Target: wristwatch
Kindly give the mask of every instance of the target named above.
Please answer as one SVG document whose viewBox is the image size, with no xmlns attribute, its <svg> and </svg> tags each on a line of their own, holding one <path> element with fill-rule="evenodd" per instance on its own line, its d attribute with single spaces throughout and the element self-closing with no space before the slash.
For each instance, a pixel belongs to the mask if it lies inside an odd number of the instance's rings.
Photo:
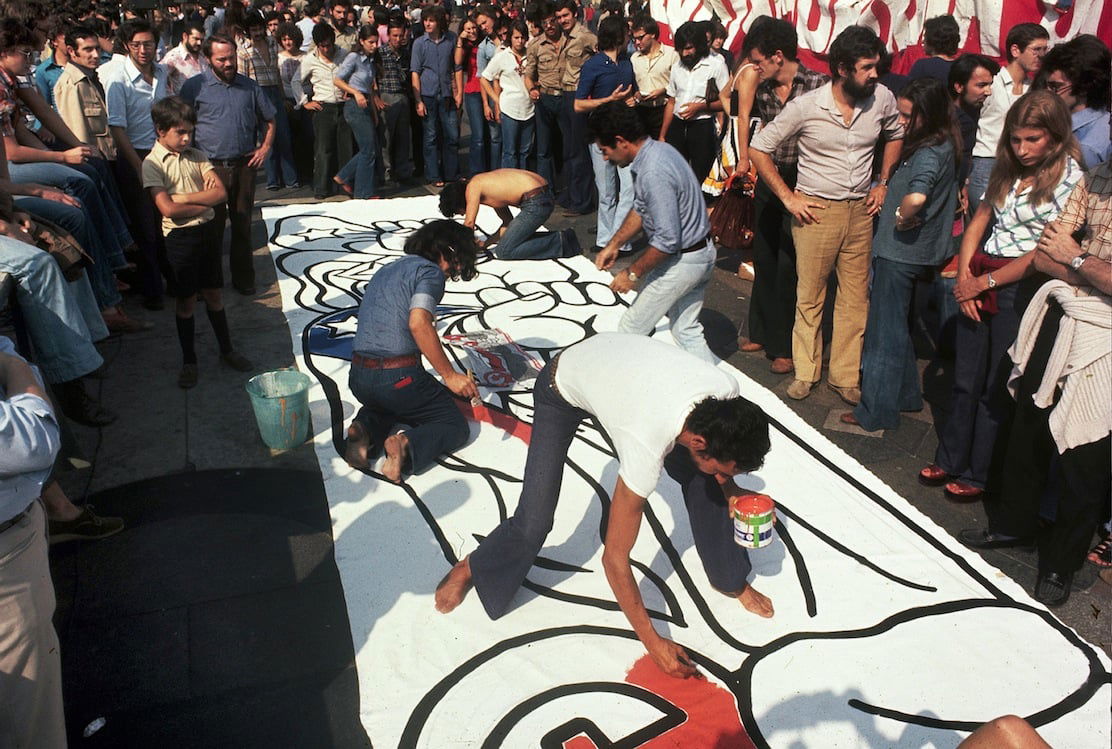
<svg viewBox="0 0 1112 749">
<path fill-rule="evenodd" d="M 639 277 L 634 271 L 630 269 L 631 270 L 627 270 L 627 276 L 630 281 L 635 283 L 638 281 Z"/>
<path fill-rule="evenodd" d="M 1071 260 L 1069 264 L 1070 268 L 1075 271 L 1080 271 L 1081 267 L 1090 255 L 1088 252 L 1084 252 Z"/>
<path fill-rule="evenodd" d="M 986 274 L 987 280 L 988 289 L 993 289 L 997 286 L 997 282 L 992 276 L 991 272 Z"/>
</svg>

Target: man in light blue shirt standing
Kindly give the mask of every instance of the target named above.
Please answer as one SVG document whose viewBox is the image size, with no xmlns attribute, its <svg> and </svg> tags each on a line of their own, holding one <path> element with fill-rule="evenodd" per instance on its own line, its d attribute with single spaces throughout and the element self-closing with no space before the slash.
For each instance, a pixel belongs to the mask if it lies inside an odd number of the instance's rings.
<svg viewBox="0 0 1112 749">
<path fill-rule="evenodd" d="M 454 181 L 458 176 L 459 105 L 453 96 L 451 77 L 454 67 L 454 53 L 456 36 L 448 30 L 448 19 L 443 7 L 432 5 L 422 9 L 422 21 L 425 33 L 413 42 L 411 60 L 411 83 L 415 94 L 417 115 L 422 120 L 425 173 L 427 180 L 437 186 L 442 186 L 447 181 Z"/>
<path fill-rule="evenodd" d="M 0 337 L 0 622 L 0 676 L 5 688 L 0 704 L 0 746 L 65 747 L 66 743 L 62 698 L 59 642 L 52 624 L 55 600 L 47 555 L 46 515 L 38 498 L 49 475 L 60 444 L 58 425 L 43 385 L 34 370 L 16 353 L 9 339 Z"/>
<path fill-rule="evenodd" d="M 710 226 L 699 183 L 684 157 L 670 144 L 650 139 L 636 110 L 619 101 L 604 104 L 593 111 L 588 122 L 591 140 L 597 144 L 603 158 L 618 167 L 629 167 L 633 176 L 634 201 L 632 209 L 595 260 L 599 269 L 610 269 L 622 248 L 643 228 L 650 246 L 623 272 L 616 274 L 610 288 L 619 293 L 633 290 L 644 279 L 641 290 L 618 324 L 621 332 L 651 335 L 661 317 L 667 317 L 673 337 L 683 349 L 715 365 L 718 360 L 707 346 L 699 318 L 705 291 L 713 272 L 716 255 L 715 247 L 709 236 Z"/>
</svg>

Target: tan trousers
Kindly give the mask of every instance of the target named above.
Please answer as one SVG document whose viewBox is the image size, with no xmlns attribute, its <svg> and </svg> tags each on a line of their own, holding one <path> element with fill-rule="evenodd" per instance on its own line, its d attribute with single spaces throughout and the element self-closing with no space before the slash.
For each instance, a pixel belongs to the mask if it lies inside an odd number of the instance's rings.
<svg viewBox="0 0 1112 749">
<path fill-rule="evenodd" d="M 40 502 L 36 501 L 20 522 L 0 533 L 0 747 L 16 747 L 32 749 L 53 749 L 66 746 L 62 697 L 59 643 L 52 622 L 55 605 L 55 597 L 48 564 L 45 515 Z"/>
<path fill-rule="evenodd" d="M 868 278 L 870 263 L 872 218 L 866 214 L 865 199 L 835 201 L 809 196 L 809 200 L 824 206 L 813 210 L 820 222 L 808 225 L 792 221 L 792 235 L 796 246 L 797 292 L 796 314 L 792 335 L 792 351 L 796 379 L 811 383 L 821 380 L 822 352 L 821 325 L 828 280 L 832 271 L 837 274 L 838 288 L 835 303 L 831 347 L 829 383 L 838 387 L 858 387 L 860 382 L 860 363 L 868 306 Z"/>
</svg>

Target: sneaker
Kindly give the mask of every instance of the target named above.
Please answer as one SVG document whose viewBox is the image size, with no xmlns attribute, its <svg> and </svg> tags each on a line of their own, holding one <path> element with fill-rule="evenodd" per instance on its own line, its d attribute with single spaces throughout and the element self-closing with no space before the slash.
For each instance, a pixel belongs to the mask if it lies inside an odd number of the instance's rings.
<svg viewBox="0 0 1112 749">
<path fill-rule="evenodd" d="M 91 505 L 86 505 L 81 509 L 81 514 L 74 519 L 69 521 L 49 520 L 49 544 L 75 540 L 97 540 L 111 536 L 121 531 L 124 527 L 124 519 L 117 517 L 102 517 L 97 515 Z"/>
<path fill-rule="evenodd" d="M 244 372 L 251 371 L 254 367 L 253 363 L 246 357 L 237 351 L 233 350 L 221 355 L 221 360 L 227 365 L 239 371 Z"/>
<path fill-rule="evenodd" d="M 803 400 L 809 396 L 814 385 L 814 383 L 794 379 L 787 389 L 787 396 L 795 400 Z"/>
<path fill-rule="evenodd" d="M 188 363 L 183 365 L 180 371 L 178 379 L 178 386 L 183 389 L 190 389 L 196 386 L 198 382 L 198 367 L 196 363 Z"/>
</svg>

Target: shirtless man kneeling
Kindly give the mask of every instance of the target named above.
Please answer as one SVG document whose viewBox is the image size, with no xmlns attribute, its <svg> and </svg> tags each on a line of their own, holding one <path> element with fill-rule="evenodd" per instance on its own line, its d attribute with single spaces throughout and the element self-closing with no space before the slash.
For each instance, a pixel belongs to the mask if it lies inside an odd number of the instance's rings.
<svg viewBox="0 0 1112 749">
<path fill-rule="evenodd" d="M 487 614 L 495 619 L 505 614 L 551 529 L 569 446 L 582 419 L 593 417 L 612 439 L 620 469 L 609 509 L 602 560 L 607 579 L 622 610 L 656 664 L 668 675 L 686 678 L 699 673 L 683 648 L 655 631 L 631 570 L 630 553 L 638 534 L 646 499 L 654 490 L 662 468 L 680 484 L 695 546 L 711 585 L 752 612 L 766 618 L 774 614 L 772 602 L 746 581 L 752 568 L 746 550 L 735 543 L 728 499 L 745 493 L 734 481 L 734 475 L 759 469 L 770 447 L 768 418 L 760 408 L 741 396 L 736 379 L 686 351 L 644 336 L 621 333 L 602 333 L 567 348 L 539 372 L 533 392 L 535 412 L 521 494 L 514 515 L 499 525 L 470 556 L 457 563 L 439 585 L 435 597 L 437 609 L 446 614 L 459 605 L 473 585 Z"/>
<path fill-rule="evenodd" d="M 491 235 L 484 248 L 493 245 L 493 254 L 503 260 L 567 258 L 581 255 L 581 247 L 572 228 L 557 232 L 537 232 L 551 214 L 556 201 L 551 188 L 542 176 L 526 170 L 505 168 L 481 173 L 467 180 L 450 183 L 440 192 L 440 210 L 445 217 L 465 215 L 464 225 L 474 229 L 480 205 L 486 205 L 493 208 L 502 221 L 501 227 Z M 516 217 L 509 211 L 511 205 L 521 210 Z"/>
</svg>

